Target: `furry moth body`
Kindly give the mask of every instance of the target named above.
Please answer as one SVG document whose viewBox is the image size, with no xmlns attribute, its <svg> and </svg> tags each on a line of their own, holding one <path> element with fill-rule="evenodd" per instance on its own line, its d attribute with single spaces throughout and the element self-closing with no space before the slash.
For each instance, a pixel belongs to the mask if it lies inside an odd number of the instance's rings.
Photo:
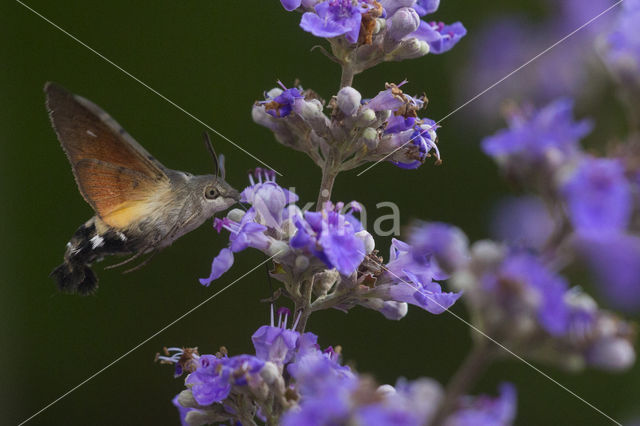
<svg viewBox="0 0 640 426">
<path fill-rule="evenodd" d="M 50 273 L 62 291 L 73 293 L 90 294 L 97 288 L 98 279 L 90 267 L 93 263 L 111 255 L 133 255 L 133 258 L 167 247 L 179 237 L 195 229 L 217 212 L 227 209 L 239 200 L 239 193 L 224 181 L 224 174 L 194 176 L 188 173 L 167 168 L 151 155 L 105 112 L 90 101 L 67 91 L 56 83 L 46 83 L 44 90 L 52 125 L 69 160 L 80 192 L 96 214 L 78 229 L 67 244 L 63 263 Z"/>
</svg>

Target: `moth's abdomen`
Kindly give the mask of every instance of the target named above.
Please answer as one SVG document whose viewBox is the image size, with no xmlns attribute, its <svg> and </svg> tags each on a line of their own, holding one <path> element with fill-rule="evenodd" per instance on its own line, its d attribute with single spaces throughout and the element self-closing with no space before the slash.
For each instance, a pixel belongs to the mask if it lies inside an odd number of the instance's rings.
<svg viewBox="0 0 640 426">
<path fill-rule="evenodd" d="M 57 267 L 51 272 L 50 276 L 55 279 L 60 290 L 67 293 L 75 293 L 86 295 L 93 293 L 98 288 L 98 278 L 90 267 L 95 261 L 99 261 L 105 255 L 130 252 L 127 248 L 127 238 L 123 233 L 109 229 L 101 234 L 96 227 L 96 219 L 93 218 L 86 223 L 79 227 L 67 244 L 63 263 Z"/>
</svg>

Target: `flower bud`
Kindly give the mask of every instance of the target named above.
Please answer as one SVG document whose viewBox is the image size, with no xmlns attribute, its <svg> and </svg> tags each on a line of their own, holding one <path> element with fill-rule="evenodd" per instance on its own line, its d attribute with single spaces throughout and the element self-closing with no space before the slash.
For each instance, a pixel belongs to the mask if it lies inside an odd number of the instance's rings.
<svg viewBox="0 0 640 426">
<path fill-rule="evenodd" d="M 321 102 L 315 98 L 309 101 L 303 100 L 294 104 L 293 108 L 294 112 L 302 118 L 317 133 L 321 135 L 326 134 L 330 126 L 329 120 L 323 112 L 323 107 Z"/>
<path fill-rule="evenodd" d="M 295 262 L 295 270 L 298 271 L 303 271 L 307 269 L 309 265 L 309 260 L 308 256 L 300 255 L 296 257 Z"/>
<path fill-rule="evenodd" d="M 370 127 L 367 127 L 362 133 L 361 137 L 362 141 L 367 147 L 370 150 L 374 150 L 378 145 L 378 134 L 377 130 Z"/>
<path fill-rule="evenodd" d="M 364 126 L 369 124 L 375 121 L 376 119 L 376 115 L 375 113 L 372 109 L 368 108 L 362 108 L 359 113 L 358 116 L 357 124 L 361 126 Z"/>
<path fill-rule="evenodd" d="M 240 222 L 244 216 L 246 211 L 236 208 L 228 212 L 227 217 L 231 220 L 235 221 L 236 222 Z"/>
<path fill-rule="evenodd" d="M 373 251 L 375 247 L 375 243 L 374 239 L 370 233 L 365 230 L 361 230 L 355 234 L 356 237 L 360 239 L 364 242 L 365 250 L 365 254 L 369 254 Z"/>
<path fill-rule="evenodd" d="M 385 301 L 379 298 L 367 298 L 357 302 L 359 304 L 370 309 L 374 309 L 384 315 L 386 319 L 395 320 L 400 320 L 408 313 L 408 304 L 404 302 L 392 301 Z"/>
<path fill-rule="evenodd" d="M 391 18 L 387 34 L 394 40 L 400 40 L 406 36 L 416 31 L 420 23 L 420 18 L 415 10 L 409 7 L 403 7 L 396 11 Z"/>
<path fill-rule="evenodd" d="M 359 108 L 362 97 L 358 91 L 351 87 L 348 86 L 341 88 L 337 95 L 337 103 L 340 110 L 347 116 L 352 116 L 356 114 Z"/>
<path fill-rule="evenodd" d="M 325 270 L 314 275 L 314 285 L 313 289 L 314 293 L 318 296 L 322 296 L 327 294 L 338 280 L 339 280 L 340 276 L 339 272 L 334 269 L 329 270 Z"/>
<path fill-rule="evenodd" d="M 272 240 L 269 245 L 267 254 L 270 256 L 275 256 L 275 260 L 278 261 L 288 254 L 290 250 L 289 251 L 289 246 L 286 242 L 274 240 Z"/>
<path fill-rule="evenodd" d="M 403 8 L 408 8 L 413 7 L 417 0 L 379 0 L 380 3 L 384 8 L 389 17 L 390 16 L 393 15 L 398 9 Z"/>
<path fill-rule="evenodd" d="M 421 57 L 429 53 L 430 49 L 429 45 L 427 42 L 419 40 L 415 38 L 411 38 L 402 41 L 399 46 L 387 55 L 388 60 L 397 61 L 401 61 L 407 59 L 412 59 Z"/>
<path fill-rule="evenodd" d="M 587 357 L 589 364 L 593 365 L 606 370 L 615 371 L 625 370 L 633 365 L 635 361 L 636 355 L 633 347 L 628 340 L 621 338 L 606 338 L 598 340 L 589 350 Z"/>
</svg>

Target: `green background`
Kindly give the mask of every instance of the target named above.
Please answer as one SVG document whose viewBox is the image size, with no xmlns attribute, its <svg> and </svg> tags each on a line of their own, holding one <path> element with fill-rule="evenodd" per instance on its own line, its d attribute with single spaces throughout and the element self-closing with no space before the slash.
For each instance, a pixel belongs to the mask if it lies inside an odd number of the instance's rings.
<svg viewBox="0 0 640 426">
<path fill-rule="evenodd" d="M 136 139 L 169 167 L 201 174 L 210 172 L 210 160 L 201 143 L 202 126 L 17 3 L 5 1 L 0 12 L 1 145 L 0 260 L 0 423 L 16 425 L 263 260 L 255 250 L 239 254 L 233 269 L 206 289 L 195 280 L 208 274 L 212 257 L 226 244 L 208 224 L 182 238 L 143 269 L 128 275 L 95 267 L 102 283 L 97 295 L 83 298 L 59 294 L 47 273 L 62 260 L 65 244 L 76 228 L 93 214 L 78 193 L 68 164 L 49 125 L 41 87 L 50 79 L 96 102 L 113 115 Z M 277 0 L 247 2 L 214 0 L 181 2 L 83 1 L 54 2 L 30 0 L 27 4 L 284 174 L 278 181 L 284 186 L 295 186 L 304 201 L 315 201 L 320 175 L 311 160 L 276 143 L 268 131 L 250 121 L 250 105 L 279 79 L 289 85 L 297 78 L 327 99 L 338 89 L 339 68 L 310 47 L 323 42 L 297 28 L 299 15 L 286 13 Z M 181 379 L 172 379 L 172 368 L 153 363 L 154 355 L 164 346 L 197 346 L 207 354 L 224 344 L 232 354 L 251 352 L 250 335 L 268 319 L 268 306 L 258 301 L 270 293 L 262 267 L 32 420 L 29 424 L 175 424 L 179 419 L 169 400 L 183 387 Z M 438 168 L 428 163 L 417 171 L 404 171 L 384 163 L 358 178 L 354 171 L 339 176 L 333 199 L 362 201 L 368 208 L 371 225 L 377 202 L 390 200 L 399 204 L 405 225 L 412 218 L 444 220 L 461 226 L 473 240 L 485 237 L 491 204 L 508 190 L 493 165 L 479 150 L 480 133 L 468 116 L 453 115 L 439 132 L 445 164 Z M 342 344 L 346 361 L 388 383 L 399 377 L 431 376 L 442 382 L 452 375 L 471 344 L 468 327 L 448 314 L 435 316 L 414 308 L 401 322 L 390 322 L 374 311 L 354 308 L 348 315 L 332 310 L 313 315 L 308 327 L 320 336 L 321 346 Z M 505 0 L 486 2 L 445 0 L 435 18 L 448 22 L 462 20 L 471 34 L 450 53 L 401 63 L 385 64 L 356 77 L 355 87 L 369 97 L 380 91 L 384 83 L 410 79 L 409 93 L 426 91 L 430 101 L 426 115 L 437 120 L 457 106 L 453 96 L 454 70 L 464 65 L 474 30 L 496 14 L 524 10 L 535 20 L 545 16 L 539 2 Z M 513 381 L 519 390 L 517 424 L 609 424 L 602 416 L 519 361 L 513 360 L 494 365 L 472 391 L 494 393 L 499 381 Z M 590 371 L 573 376 L 547 366 L 539 366 L 557 380 L 616 419 L 624 420 L 632 417 L 640 399 L 640 369 L 616 375 Z M 254 160 L 214 135 L 216 148 L 227 155 L 228 179 L 236 188 L 246 185 L 246 171 L 258 165 Z M 386 255 L 389 242 L 379 238 L 378 244 Z M 467 315 L 461 303 L 453 311 Z"/>
</svg>

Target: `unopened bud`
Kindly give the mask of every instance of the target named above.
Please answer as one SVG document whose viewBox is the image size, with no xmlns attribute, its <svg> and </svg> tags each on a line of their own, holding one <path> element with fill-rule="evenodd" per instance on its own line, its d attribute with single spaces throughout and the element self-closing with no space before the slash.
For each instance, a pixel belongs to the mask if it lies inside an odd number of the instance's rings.
<svg viewBox="0 0 640 426">
<path fill-rule="evenodd" d="M 309 260 L 308 256 L 300 255 L 296 257 L 295 262 L 295 270 L 298 271 L 303 271 L 307 269 L 309 265 Z"/>
<path fill-rule="evenodd" d="M 375 246 L 375 242 L 373 237 L 370 233 L 365 230 L 361 230 L 355 234 L 356 237 L 360 239 L 364 242 L 365 250 L 365 254 L 369 254 L 374 250 Z"/>
<path fill-rule="evenodd" d="M 368 108 L 362 108 L 359 113 L 358 118 L 357 124 L 361 126 L 364 126 L 369 124 L 375 121 L 376 119 L 376 114 L 372 109 Z"/>
<path fill-rule="evenodd" d="M 340 110 L 347 116 L 352 116 L 356 114 L 360 106 L 361 101 L 362 97 L 358 91 L 351 87 L 348 86 L 341 88 L 337 95 L 337 103 Z"/>
<path fill-rule="evenodd" d="M 401 39 L 417 30 L 420 23 L 420 18 L 415 10 L 409 7 L 403 7 L 396 11 L 391 18 L 390 25 L 387 33 L 393 40 L 401 40 Z"/>
<path fill-rule="evenodd" d="M 245 215 L 245 211 L 237 208 L 233 209 L 227 213 L 227 217 L 232 220 L 236 222 L 240 222 L 244 216 Z"/>
<path fill-rule="evenodd" d="M 377 130 L 369 127 L 362 132 L 362 140 L 369 150 L 374 150 L 377 146 L 379 141 L 378 134 Z"/>
<path fill-rule="evenodd" d="M 416 38 L 410 38 L 402 41 L 399 46 L 387 55 L 388 60 L 395 61 L 399 61 L 421 57 L 429 53 L 430 49 L 429 44 Z"/>
</svg>

